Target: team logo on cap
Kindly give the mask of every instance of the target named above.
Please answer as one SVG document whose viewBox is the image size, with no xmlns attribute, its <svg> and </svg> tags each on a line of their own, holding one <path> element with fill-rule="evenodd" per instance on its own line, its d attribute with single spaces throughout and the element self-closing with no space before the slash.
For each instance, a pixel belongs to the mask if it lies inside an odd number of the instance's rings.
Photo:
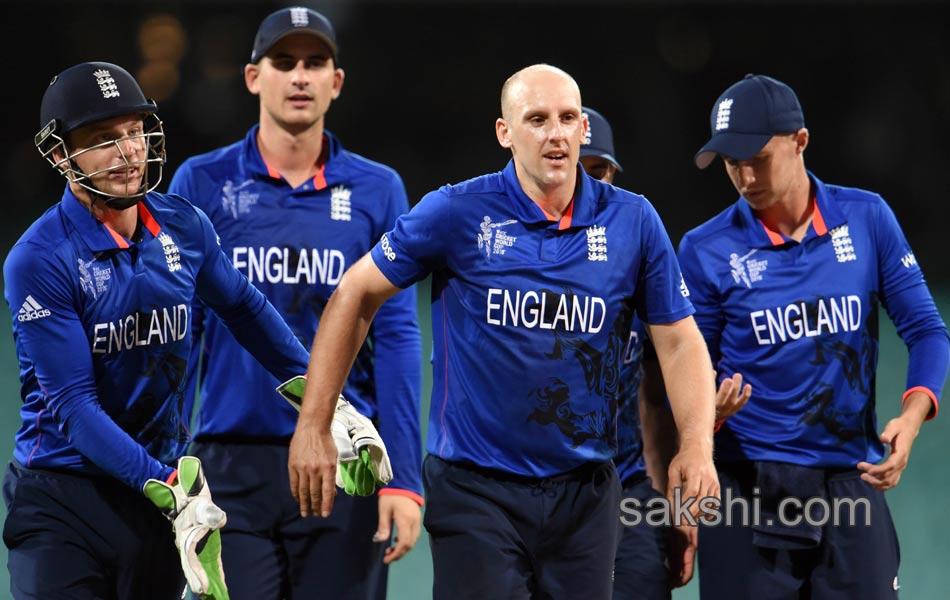
<svg viewBox="0 0 950 600">
<path fill-rule="evenodd" d="M 718 105 L 715 130 L 718 131 L 728 128 L 731 115 L 731 110 L 734 100 L 730 98 L 727 98 L 722 101 Z"/>
<path fill-rule="evenodd" d="M 109 70 L 105 69 L 100 69 L 93 72 L 104 98 L 114 98 L 120 96 L 116 83 Z"/>
<path fill-rule="evenodd" d="M 306 8 L 300 7 L 295 7 L 290 9 L 291 24 L 295 27 L 305 27 L 309 25 L 309 16 Z"/>
<path fill-rule="evenodd" d="M 588 128 L 586 133 L 582 141 L 582 145 L 587 145 L 591 144 L 592 140 L 592 131 L 593 127 L 590 122 L 591 121 L 588 113 L 582 113 L 583 118 L 588 119 Z"/>
</svg>

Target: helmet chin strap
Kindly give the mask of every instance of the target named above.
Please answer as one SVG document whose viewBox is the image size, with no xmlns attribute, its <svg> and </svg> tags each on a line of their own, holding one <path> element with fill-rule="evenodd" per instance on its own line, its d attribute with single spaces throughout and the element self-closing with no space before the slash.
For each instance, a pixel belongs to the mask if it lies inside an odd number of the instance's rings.
<svg viewBox="0 0 950 600">
<path fill-rule="evenodd" d="M 98 200 L 108 208 L 115 210 L 125 210 L 137 204 L 144 195 L 138 195 L 126 197 L 116 197 L 108 195 L 100 191 L 89 177 L 84 173 L 79 165 L 70 160 L 73 165 L 73 171 L 82 175 L 86 179 L 86 184 L 79 184 L 87 193 L 90 198 L 90 209 Z M 144 186 L 144 182 L 140 188 Z"/>
</svg>

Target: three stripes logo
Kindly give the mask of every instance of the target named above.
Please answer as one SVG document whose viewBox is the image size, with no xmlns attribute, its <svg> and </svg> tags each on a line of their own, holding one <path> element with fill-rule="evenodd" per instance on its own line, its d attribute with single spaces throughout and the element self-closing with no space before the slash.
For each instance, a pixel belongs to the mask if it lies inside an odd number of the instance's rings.
<svg viewBox="0 0 950 600">
<path fill-rule="evenodd" d="M 17 320 L 21 322 L 25 322 L 47 317 L 51 315 L 51 311 L 42 307 L 31 295 L 28 295 L 25 300 L 18 313 Z"/>
</svg>

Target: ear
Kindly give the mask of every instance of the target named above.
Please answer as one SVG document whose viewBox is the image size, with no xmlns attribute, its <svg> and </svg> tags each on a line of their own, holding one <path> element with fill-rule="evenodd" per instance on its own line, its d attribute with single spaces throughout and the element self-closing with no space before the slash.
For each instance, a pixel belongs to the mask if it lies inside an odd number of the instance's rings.
<svg viewBox="0 0 950 600">
<path fill-rule="evenodd" d="M 260 73 L 260 68 L 259 64 L 247 63 L 244 68 L 244 77 L 246 86 L 249 92 L 254 95 L 259 95 L 260 91 L 258 80 Z M 266 57 L 261 59 L 266 61 Z"/>
<path fill-rule="evenodd" d="M 336 99 L 340 96 L 343 85 L 345 78 L 345 74 L 344 70 L 340 68 L 336 68 L 334 71 L 334 77 L 332 93 L 332 99 Z"/>
<path fill-rule="evenodd" d="M 808 129 L 803 127 L 795 133 L 796 149 L 796 153 L 800 155 L 803 153 L 808 144 L 809 138 L 809 133 Z"/>
<path fill-rule="evenodd" d="M 510 135 L 510 129 L 508 124 L 504 118 L 498 118 L 496 121 L 496 136 L 499 143 L 503 148 L 512 148 L 512 143 Z"/>
</svg>

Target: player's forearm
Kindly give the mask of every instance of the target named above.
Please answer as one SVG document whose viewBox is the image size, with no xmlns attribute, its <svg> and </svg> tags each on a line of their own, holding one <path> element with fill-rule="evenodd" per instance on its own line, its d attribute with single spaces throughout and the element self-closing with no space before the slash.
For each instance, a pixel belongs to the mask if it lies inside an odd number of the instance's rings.
<svg viewBox="0 0 950 600">
<path fill-rule="evenodd" d="M 660 358 L 670 404 L 679 434 L 681 449 L 688 446 L 697 445 L 711 454 L 715 412 L 715 386 L 714 373 L 705 344 L 697 328 L 695 333 L 691 331 L 682 337 L 668 355 Z"/>
<path fill-rule="evenodd" d="M 638 394 L 644 457 L 647 473 L 652 479 L 654 488 L 665 493 L 667 481 L 669 465 L 678 448 L 678 438 L 675 423 L 667 401 L 662 374 L 657 361 L 643 361 L 643 373 Z"/>
<path fill-rule="evenodd" d="M 298 422 L 314 422 L 321 428 L 329 428 L 336 402 L 359 350 L 368 333 L 371 322 L 381 302 L 348 284 L 346 275 L 339 287 L 331 296 L 324 311 L 312 345 L 307 373 L 307 383 Z"/>
</svg>

